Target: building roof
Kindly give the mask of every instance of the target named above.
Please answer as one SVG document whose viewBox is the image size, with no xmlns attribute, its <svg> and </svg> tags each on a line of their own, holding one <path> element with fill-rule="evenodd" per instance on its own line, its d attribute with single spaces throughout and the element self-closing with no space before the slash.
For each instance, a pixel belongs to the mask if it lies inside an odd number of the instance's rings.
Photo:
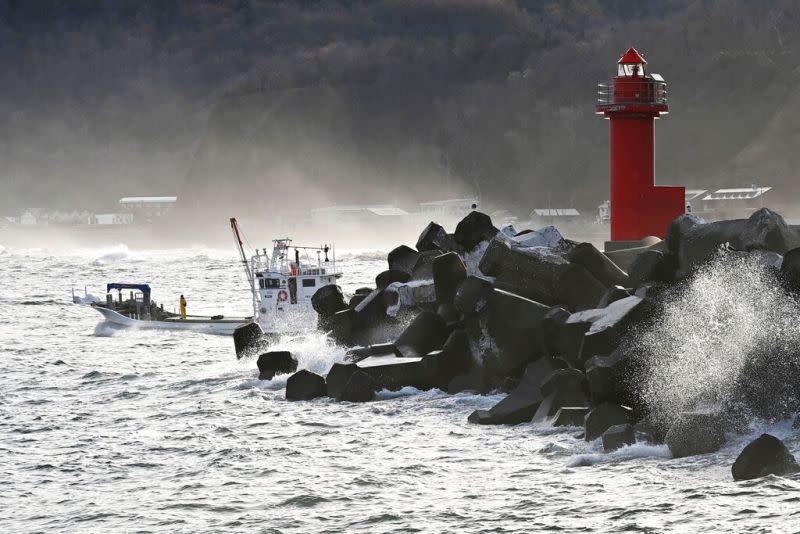
<svg viewBox="0 0 800 534">
<path fill-rule="evenodd" d="M 161 197 L 124 197 L 119 200 L 119 204 L 147 203 L 157 204 L 160 203 L 174 203 L 178 200 L 176 196 L 165 196 Z"/>
<path fill-rule="evenodd" d="M 366 211 L 381 216 L 407 215 L 407 212 L 393 205 L 344 205 L 340 206 L 332 206 L 321 208 L 316 208 L 311 210 L 312 214 L 333 213 Z"/>
<path fill-rule="evenodd" d="M 646 64 L 646 61 L 639 53 L 635 48 L 632 47 L 619 59 L 618 64 L 630 64 L 639 63 Z"/>
<path fill-rule="evenodd" d="M 534 209 L 533 212 L 536 216 L 545 217 L 574 216 L 580 216 L 579 212 L 573 208 L 547 208 L 545 209 Z"/>
<path fill-rule="evenodd" d="M 769 187 L 751 187 L 749 188 L 740 188 L 720 189 L 709 194 L 702 198 L 705 200 L 747 200 L 757 198 L 773 188 Z"/>
<path fill-rule="evenodd" d="M 707 190 L 695 189 L 685 189 L 685 199 L 688 203 L 688 201 L 694 200 L 708 192 Z"/>
<path fill-rule="evenodd" d="M 408 215 L 408 212 L 399 208 L 392 206 L 386 207 L 371 207 L 366 209 L 371 212 L 380 216 L 397 216 Z"/>
<path fill-rule="evenodd" d="M 445 200 L 431 201 L 419 203 L 419 206 L 424 207 L 445 207 L 455 205 L 461 205 L 466 203 L 471 204 L 477 204 L 477 200 L 472 198 L 463 198 L 461 199 L 449 199 Z"/>
</svg>

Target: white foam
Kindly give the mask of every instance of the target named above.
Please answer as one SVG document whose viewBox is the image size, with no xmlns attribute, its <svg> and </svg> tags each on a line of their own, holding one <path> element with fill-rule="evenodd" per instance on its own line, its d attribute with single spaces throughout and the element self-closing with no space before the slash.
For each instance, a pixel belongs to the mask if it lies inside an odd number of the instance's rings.
<svg viewBox="0 0 800 534">
<path fill-rule="evenodd" d="M 105 265 L 131 259 L 133 257 L 131 252 L 125 244 L 119 244 L 106 250 L 98 257 L 93 261 L 93 265 Z"/>
<path fill-rule="evenodd" d="M 645 458 L 653 458 L 668 459 L 672 457 L 668 447 L 665 445 L 656 445 L 644 442 L 638 442 L 632 445 L 626 446 L 609 453 L 602 453 L 600 452 L 574 455 L 567 460 L 567 467 L 579 467 L 599 464 L 600 463 L 610 463 L 626 461 Z M 600 440 L 596 440 L 591 446 L 599 448 L 601 446 Z"/>
</svg>

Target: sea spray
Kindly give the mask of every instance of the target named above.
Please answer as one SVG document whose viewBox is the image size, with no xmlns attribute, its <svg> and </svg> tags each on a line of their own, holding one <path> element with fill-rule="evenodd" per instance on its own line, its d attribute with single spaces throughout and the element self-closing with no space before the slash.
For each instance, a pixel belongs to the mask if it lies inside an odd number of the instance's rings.
<svg viewBox="0 0 800 534">
<path fill-rule="evenodd" d="M 782 289 L 773 271 L 768 268 L 757 253 L 745 254 L 722 250 L 711 262 L 697 271 L 689 281 L 666 294 L 659 314 L 648 326 L 632 336 L 633 342 L 628 348 L 640 367 L 636 386 L 652 423 L 663 428 L 681 411 L 712 409 L 741 405 L 745 393 L 742 386 L 768 394 L 776 392 L 775 385 L 761 381 L 754 370 L 764 363 L 760 358 L 765 349 L 782 348 L 781 353 L 792 359 L 800 346 L 800 333 L 796 320 L 800 308 L 795 300 Z"/>
</svg>

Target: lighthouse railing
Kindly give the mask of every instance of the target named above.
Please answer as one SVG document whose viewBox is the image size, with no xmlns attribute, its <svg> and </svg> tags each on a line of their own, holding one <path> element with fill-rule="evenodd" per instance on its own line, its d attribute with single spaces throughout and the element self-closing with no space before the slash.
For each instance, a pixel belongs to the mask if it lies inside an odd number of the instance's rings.
<svg viewBox="0 0 800 534">
<path fill-rule="evenodd" d="M 605 106 L 623 104 L 638 104 L 667 105 L 667 97 L 666 82 L 649 79 L 632 78 L 629 80 L 619 79 L 609 82 L 599 83 L 597 90 L 597 106 Z"/>
</svg>

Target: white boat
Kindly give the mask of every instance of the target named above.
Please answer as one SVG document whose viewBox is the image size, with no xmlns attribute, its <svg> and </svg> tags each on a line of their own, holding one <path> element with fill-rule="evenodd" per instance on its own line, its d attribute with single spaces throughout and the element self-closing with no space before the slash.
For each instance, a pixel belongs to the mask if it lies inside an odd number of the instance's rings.
<svg viewBox="0 0 800 534">
<path fill-rule="evenodd" d="M 311 304 L 312 297 L 322 287 L 334 284 L 343 273 L 337 269 L 334 246 L 325 245 L 314 247 L 293 245 L 290 238 L 273 239 L 271 255 L 264 249 L 255 249 L 249 258 L 245 251 L 243 238 L 235 218 L 231 218 L 230 222 L 241 259 L 251 290 L 254 317 L 265 333 L 295 332 L 306 328 L 310 324 L 316 326 L 317 315 Z"/>
<path fill-rule="evenodd" d="M 108 283 L 106 291 L 106 301 L 85 302 L 90 298 L 76 298 L 73 291 L 73 302 L 85 303 L 103 315 L 107 322 L 120 327 L 134 328 L 188 331 L 207 334 L 232 335 L 236 328 L 252 322 L 252 317 L 226 317 L 221 315 L 211 316 L 187 315 L 184 319 L 178 314 L 169 312 L 158 306 L 150 299 L 151 291 L 150 286 L 146 284 Z M 130 298 L 124 300 L 122 290 L 130 290 Z M 113 290 L 118 290 L 118 298 L 114 299 Z"/>
</svg>

